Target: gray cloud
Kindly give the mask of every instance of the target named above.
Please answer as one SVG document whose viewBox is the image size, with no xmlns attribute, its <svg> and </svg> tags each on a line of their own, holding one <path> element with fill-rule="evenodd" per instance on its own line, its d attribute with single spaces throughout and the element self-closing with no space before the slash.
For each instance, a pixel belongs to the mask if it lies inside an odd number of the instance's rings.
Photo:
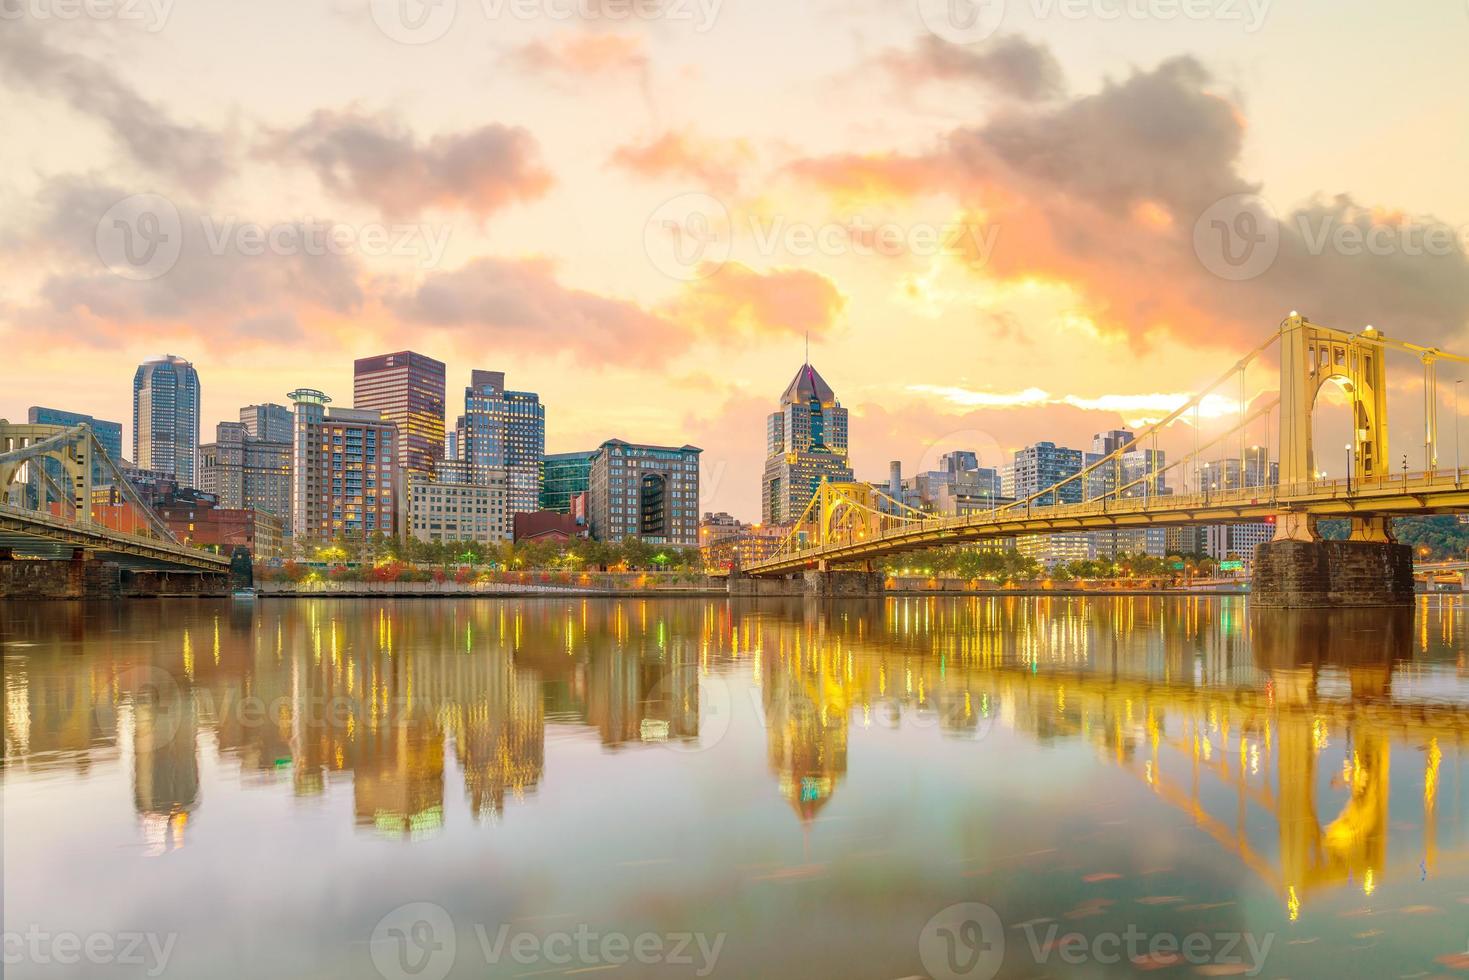
<svg viewBox="0 0 1469 980">
<path fill-rule="evenodd" d="M 53 46 L 23 20 L 6 20 L 0 32 L 0 74 L 13 90 L 24 89 L 39 97 L 63 100 L 76 111 L 99 121 L 135 162 L 157 174 L 173 178 L 190 188 L 209 187 L 231 172 L 229 141 L 209 128 L 176 122 L 156 103 L 144 97 L 104 63 Z"/>
<path fill-rule="evenodd" d="M 280 158 L 305 161 L 326 187 L 342 198 L 370 203 L 392 218 L 411 216 L 426 208 L 461 208 L 483 217 L 514 202 L 538 198 L 550 188 L 553 179 L 540 160 L 538 144 L 527 130 L 491 123 L 466 132 L 438 135 L 422 143 L 405 127 L 389 118 L 350 111 L 320 110 L 300 127 L 271 139 L 265 151 Z"/>
<path fill-rule="evenodd" d="M 535 260 L 510 260 L 486 257 L 476 259 L 461 268 L 431 276 L 418 289 L 389 303 L 403 321 L 441 327 L 484 329 L 501 339 L 551 351 L 568 350 L 597 351 L 597 358 L 622 362 L 660 360 L 678 337 L 674 325 L 632 303 L 564 286 L 557 281 L 549 263 Z"/>
<path fill-rule="evenodd" d="M 977 84 L 993 91 L 1026 101 L 1055 98 L 1064 94 L 1065 84 L 1060 64 L 1049 49 L 1016 35 L 1002 36 L 982 45 L 961 46 L 932 35 L 924 35 L 909 48 L 887 52 L 880 60 L 901 81 L 911 84 L 933 81 Z"/>
</svg>

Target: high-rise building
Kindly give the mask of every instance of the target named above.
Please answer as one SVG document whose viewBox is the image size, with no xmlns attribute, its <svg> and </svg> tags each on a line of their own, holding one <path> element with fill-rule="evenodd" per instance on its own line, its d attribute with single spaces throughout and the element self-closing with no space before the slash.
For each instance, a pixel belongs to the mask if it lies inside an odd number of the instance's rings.
<svg viewBox="0 0 1469 980">
<path fill-rule="evenodd" d="M 1239 457 L 1225 458 L 1203 464 L 1199 482 L 1205 492 L 1259 488 L 1263 490 L 1279 483 L 1279 464 L 1268 459 L 1267 451 L 1262 447 L 1250 447 Z M 1202 550 L 1211 557 L 1222 561 L 1233 558 L 1242 561 L 1246 570 L 1251 569 L 1257 545 L 1270 541 L 1275 533 L 1275 524 L 1266 522 L 1243 523 L 1205 526 L 1202 530 Z"/>
<path fill-rule="evenodd" d="M 405 476 L 412 474 L 433 475 L 436 461 L 444 457 L 446 370 L 443 362 L 413 351 L 401 351 L 355 360 L 354 365 L 354 408 L 378 411 L 381 420 L 395 424 L 398 432 L 396 463 L 398 472 Z"/>
<path fill-rule="evenodd" d="M 288 521 L 291 515 L 291 477 L 292 445 L 288 428 L 284 440 L 258 438 L 251 435 L 246 422 L 220 422 L 216 428 L 216 442 L 200 446 L 199 463 L 199 489 L 217 497 L 221 507 L 229 509 L 253 509 Z M 280 436 L 279 426 L 267 426 L 264 430 Z"/>
<path fill-rule="evenodd" d="M 508 481 L 511 514 L 535 512 L 539 507 L 541 464 L 545 446 L 545 412 L 537 393 L 506 390 L 504 372 L 474 370 L 465 393 L 464 414 L 455 426 L 460 457 L 470 463 L 504 470 Z"/>
<path fill-rule="evenodd" d="M 139 468 L 173 474 L 183 486 L 196 487 L 197 472 L 196 463 L 200 429 L 200 385 L 197 373 L 188 361 L 172 355 L 164 355 L 146 360 L 135 372 L 133 391 L 133 463 Z"/>
<path fill-rule="evenodd" d="M 795 521 L 806 508 L 822 482 L 852 482 L 855 476 L 849 464 L 848 413 L 840 404 L 831 388 L 810 364 L 805 363 L 780 398 L 780 409 L 769 416 L 767 422 L 767 450 L 762 482 L 762 522 L 767 525 L 784 525 Z"/>
<path fill-rule="evenodd" d="M 30 406 L 28 413 L 28 424 L 58 425 L 70 427 L 85 423 L 90 426 L 98 442 L 108 454 L 114 463 L 120 465 L 125 458 L 122 451 L 122 427 L 121 423 L 99 419 L 87 414 L 77 413 L 39 406 Z"/>
<path fill-rule="evenodd" d="M 1002 495 L 1015 499 L 1024 499 L 1041 492 L 1075 475 L 1096 459 L 1097 455 L 1056 445 L 1045 440 L 1015 451 L 1012 463 L 1002 471 Z M 1054 503 L 1082 503 L 1086 496 L 1086 479 L 1073 480 L 1037 502 L 1038 507 Z"/>
<path fill-rule="evenodd" d="M 566 514 L 570 514 L 572 500 L 577 494 L 589 492 L 591 462 L 594 452 L 571 452 L 543 456 L 542 464 L 539 503 L 541 509 Z"/>
<path fill-rule="evenodd" d="M 90 415 L 31 405 L 28 412 L 28 423 L 72 427 L 84 423 L 90 426 L 96 439 L 115 465 L 121 466 L 126 460 L 122 452 L 122 427 L 120 423 L 98 419 Z M 99 461 L 94 461 L 92 477 L 94 486 L 101 486 L 112 482 L 104 465 Z M 52 479 L 61 480 L 63 472 L 61 462 L 47 456 L 45 466 Z"/>
<path fill-rule="evenodd" d="M 398 532 L 401 479 L 397 466 L 399 441 L 396 426 L 372 410 L 327 407 L 331 399 L 320 391 L 302 388 L 289 393 L 295 407 L 292 468 L 291 529 L 298 543 L 327 540 L 340 535 L 371 535 L 380 532 L 391 537 Z"/>
<path fill-rule="evenodd" d="M 240 409 L 239 418 L 246 434 L 253 439 L 265 441 L 291 443 L 293 436 L 293 418 L 291 410 L 285 406 L 270 403 L 246 406 Z"/>
<path fill-rule="evenodd" d="M 589 514 L 591 536 L 598 540 L 616 542 L 632 536 L 651 543 L 693 547 L 699 544 L 700 449 L 687 445 L 677 448 L 633 444 L 614 439 L 604 442 L 591 459 Z"/>
</svg>

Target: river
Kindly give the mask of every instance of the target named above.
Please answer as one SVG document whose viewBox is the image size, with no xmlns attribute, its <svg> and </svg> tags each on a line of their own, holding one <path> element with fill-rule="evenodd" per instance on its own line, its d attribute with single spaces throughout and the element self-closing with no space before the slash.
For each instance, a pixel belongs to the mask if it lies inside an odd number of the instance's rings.
<svg viewBox="0 0 1469 980">
<path fill-rule="evenodd" d="M 1065 976 L 1411 976 L 1469 970 L 1469 795 L 1463 751 L 1469 731 L 1469 641 L 1463 600 L 1424 597 L 1414 609 L 1302 613 L 1255 611 L 1241 597 L 913 598 L 841 602 L 703 599 L 313 600 L 0 603 L 4 669 L 3 797 L 5 976 L 415 978 L 593 975 L 842 978 Z"/>
</svg>

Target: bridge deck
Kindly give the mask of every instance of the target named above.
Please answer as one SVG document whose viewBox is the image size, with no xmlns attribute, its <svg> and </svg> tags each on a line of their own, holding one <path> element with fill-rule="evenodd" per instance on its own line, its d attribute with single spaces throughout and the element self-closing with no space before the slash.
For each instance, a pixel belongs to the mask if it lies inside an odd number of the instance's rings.
<svg viewBox="0 0 1469 980">
<path fill-rule="evenodd" d="M 1288 486 L 1255 487 L 1187 495 L 1134 497 L 1040 507 L 1001 506 L 987 513 L 909 521 L 879 532 L 852 532 L 846 540 L 789 552 L 746 566 L 741 571 L 754 575 L 779 575 L 815 567 L 820 563 L 859 562 L 903 552 L 1021 535 L 1259 521 L 1285 513 L 1303 513 L 1323 518 L 1380 515 L 1451 513 L 1469 511 L 1469 472 L 1415 473 L 1362 485 L 1359 481 L 1325 480 Z"/>
<path fill-rule="evenodd" d="M 84 549 L 100 560 L 108 561 L 133 570 L 174 570 L 220 572 L 229 571 L 229 557 L 206 552 L 177 543 L 114 530 L 97 525 L 72 522 L 45 514 L 0 504 L 0 548 L 9 548 L 18 557 L 65 560 L 70 558 L 75 549 Z"/>
</svg>

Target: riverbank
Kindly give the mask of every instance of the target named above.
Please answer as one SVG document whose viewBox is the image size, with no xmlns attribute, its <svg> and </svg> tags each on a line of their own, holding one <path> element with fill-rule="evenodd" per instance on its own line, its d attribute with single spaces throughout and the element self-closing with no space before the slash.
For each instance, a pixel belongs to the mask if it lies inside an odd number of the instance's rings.
<svg viewBox="0 0 1469 980">
<path fill-rule="evenodd" d="M 725 579 L 711 576 L 702 583 L 645 583 L 641 586 L 609 587 L 604 585 L 576 586 L 563 584 L 455 583 L 314 582 L 310 583 L 268 582 L 258 584 L 257 598 L 598 598 L 723 597 L 729 595 Z M 949 588 L 896 585 L 891 581 L 882 595 L 896 597 L 1046 597 L 1200 595 L 1244 595 L 1249 591 L 1243 584 L 1186 588 L 1121 588 L 1089 587 L 1089 583 L 1074 583 L 1065 585 L 1017 584 L 1009 586 Z M 796 593 L 773 597 L 800 597 Z"/>
</svg>

